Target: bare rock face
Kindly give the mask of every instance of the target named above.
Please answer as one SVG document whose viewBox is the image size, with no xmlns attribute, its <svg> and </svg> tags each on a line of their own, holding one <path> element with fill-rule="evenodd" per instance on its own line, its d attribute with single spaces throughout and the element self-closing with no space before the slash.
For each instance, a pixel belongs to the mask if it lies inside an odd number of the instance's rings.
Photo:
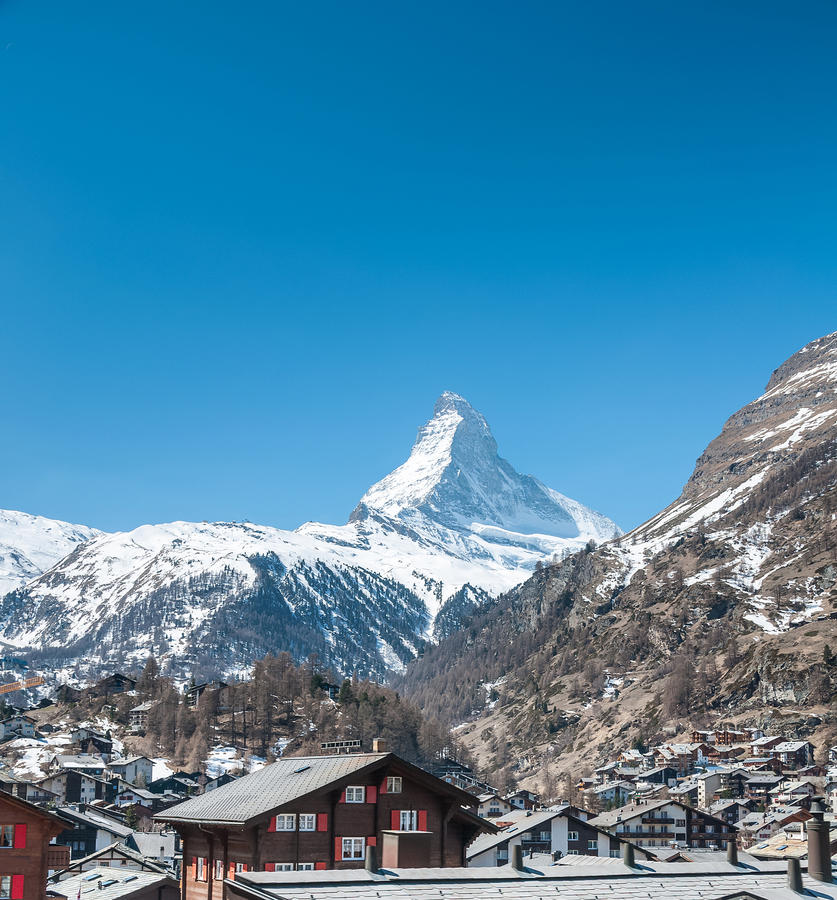
<svg viewBox="0 0 837 900">
<path fill-rule="evenodd" d="M 409 667 L 402 685 L 433 712 L 459 722 L 480 717 L 459 735 L 477 735 L 487 726 L 510 737 L 520 776 L 527 777 L 527 759 L 539 759 L 547 748 L 561 753 L 562 765 L 576 770 L 612 740 L 660 737 L 696 722 L 722 718 L 756 725 L 783 710 L 790 716 L 819 718 L 815 731 L 824 738 L 837 730 L 837 661 L 828 662 L 830 650 L 837 651 L 837 332 L 809 343 L 774 372 L 763 395 L 734 414 L 700 457 L 679 498 L 629 534 L 548 567 L 477 614 L 467 625 Z M 507 764 L 473 738 L 471 745 L 484 764 Z M 555 737 L 555 721 L 577 713 L 578 722 Z M 487 706 L 484 684 L 501 684 L 497 703 Z"/>
</svg>

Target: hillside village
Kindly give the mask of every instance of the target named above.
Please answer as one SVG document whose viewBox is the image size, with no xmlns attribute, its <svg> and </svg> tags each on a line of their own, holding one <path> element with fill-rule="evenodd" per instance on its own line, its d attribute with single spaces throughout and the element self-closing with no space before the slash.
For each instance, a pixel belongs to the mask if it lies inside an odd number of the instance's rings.
<svg viewBox="0 0 837 900">
<path fill-rule="evenodd" d="M 80 883 L 105 885 L 114 899 L 141 890 L 175 895 L 181 885 L 192 900 L 210 897 L 212 880 L 223 882 L 225 896 L 239 897 L 231 884 L 277 872 L 311 872 L 327 886 L 326 871 L 361 867 L 365 875 L 380 868 L 439 867 L 438 885 L 453 876 L 443 870 L 468 869 L 491 885 L 523 870 L 560 880 L 578 872 L 577 856 L 599 865 L 640 860 L 649 865 L 676 865 L 690 877 L 715 859 L 735 866 L 739 853 L 771 873 L 777 864 L 808 862 L 812 838 L 837 854 L 837 746 L 820 755 L 805 737 L 724 726 L 692 730 L 688 741 L 627 748 L 596 766 L 589 776 L 562 780 L 555 796 L 486 781 L 451 744 L 430 749 L 419 765 L 393 752 L 386 739 L 353 737 L 350 716 L 360 685 L 331 683 L 319 675 L 309 686 L 308 704 L 290 701 L 320 739 L 315 746 L 272 731 L 266 756 L 253 751 L 260 741 L 255 710 L 233 727 L 236 686 L 220 682 L 185 685 L 178 699 L 178 720 L 201 717 L 207 723 L 170 755 L 156 755 L 161 739 L 155 723 L 172 688 L 150 662 L 137 678 L 116 672 L 85 688 L 64 686 L 29 709 L 5 705 L 0 728 L 0 799 L 45 814 L 52 830 L 43 861 L 51 892 L 70 896 Z M 341 730 L 317 732 L 313 706 L 347 714 Z M 236 837 L 248 822 L 254 827 L 269 814 L 264 850 Z M 283 660 L 277 664 L 291 680 L 305 671 Z M 1 835 L 14 849 L 20 830 Z M 263 785 L 256 807 L 250 779 Z M 307 897 L 321 896 L 306 882 Z M 276 659 L 261 664 L 274 671 Z M 285 787 L 300 776 L 299 788 Z M 187 756 L 192 765 L 177 766 Z"/>
</svg>

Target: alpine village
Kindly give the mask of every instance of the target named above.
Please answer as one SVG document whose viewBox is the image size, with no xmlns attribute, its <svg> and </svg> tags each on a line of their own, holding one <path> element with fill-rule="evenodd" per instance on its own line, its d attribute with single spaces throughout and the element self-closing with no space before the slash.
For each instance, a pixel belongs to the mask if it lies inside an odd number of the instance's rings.
<svg viewBox="0 0 837 900">
<path fill-rule="evenodd" d="M 307 525 L 291 533 L 245 523 L 143 526 L 129 536 L 2 512 L 0 632 L 3 642 L 0 741 L 0 900 L 318 900 L 322 898 L 734 898 L 837 897 L 831 874 L 837 833 L 837 333 L 812 341 L 774 371 L 763 394 L 731 417 L 702 454 L 680 497 L 627 535 L 608 519 L 518 473 L 501 457 L 485 419 L 459 395 L 443 393 L 405 463 L 367 492 L 345 526 Z"/>
</svg>

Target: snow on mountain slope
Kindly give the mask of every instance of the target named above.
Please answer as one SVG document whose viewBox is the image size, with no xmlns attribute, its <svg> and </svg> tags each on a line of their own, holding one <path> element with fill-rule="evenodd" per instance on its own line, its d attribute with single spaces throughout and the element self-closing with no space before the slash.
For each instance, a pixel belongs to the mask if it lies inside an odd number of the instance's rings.
<svg viewBox="0 0 837 900">
<path fill-rule="evenodd" d="M 95 529 L 17 511 L 0 510 L 0 596 L 36 577 L 67 555 L 77 545 L 101 533 Z"/>
<path fill-rule="evenodd" d="M 202 666 L 231 674 L 265 652 L 288 649 L 299 659 L 313 652 L 340 671 L 379 675 L 408 661 L 432 632 L 434 616 L 445 607 L 444 633 L 455 627 L 456 619 L 487 596 L 509 589 L 526 578 L 539 560 L 577 550 L 590 540 L 603 541 L 621 532 L 613 522 L 516 471 L 500 457 L 485 419 L 456 394 L 443 394 L 432 418 L 422 429 L 408 461 L 368 491 L 345 526 L 306 523 L 294 532 L 244 523 L 174 523 L 142 526 L 130 532 L 100 535 L 0 602 L 0 638 L 19 647 L 45 647 L 56 658 L 140 661 L 151 650 L 175 667 Z"/>
</svg>

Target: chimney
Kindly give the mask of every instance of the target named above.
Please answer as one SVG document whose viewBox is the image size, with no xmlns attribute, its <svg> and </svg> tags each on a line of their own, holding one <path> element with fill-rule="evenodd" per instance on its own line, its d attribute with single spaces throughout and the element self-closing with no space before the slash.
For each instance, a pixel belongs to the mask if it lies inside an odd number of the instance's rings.
<svg viewBox="0 0 837 900">
<path fill-rule="evenodd" d="M 523 871 L 523 863 L 522 848 L 520 844 L 516 844 L 511 847 L 510 860 L 510 864 L 512 868 L 518 871 Z"/>
<path fill-rule="evenodd" d="M 824 821 L 824 809 L 818 799 L 811 803 L 810 812 L 813 817 L 806 822 L 808 841 L 808 873 L 811 878 L 824 883 L 833 883 L 832 875 L 830 845 L 830 824 Z"/>
<path fill-rule="evenodd" d="M 801 873 L 800 861 L 796 858 L 788 858 L 787 883 L 788 889 L 801 895 L 804 891 Z"/>
<path fill-rule="evenodd" d="M 727 840 L 727 860 L 731 865 L 738 866 L 738 849 L 735 835 L 730 835 L 730 839 Z"/>
<path fill-rule="evenodd" d="M 365 853 L 365 870 L 372 873 L 376 873 L 378 870 L 376 855 L 376 847 L 367 845 Z"/>
<path fill-rule="evenodd" d="M 383 753 L 388 752 L 387 747 L 387 743 L 385 739 L 381 738 L 374 738 L 372 742 L 372 753 Z"/>
<path fill-rule="evenodd" d="M 635 853 L 634 846 L 628 842 L 622 841 L 622 860 L 625 865 L 631 868 L 635 867 Z"/>
</svg>

